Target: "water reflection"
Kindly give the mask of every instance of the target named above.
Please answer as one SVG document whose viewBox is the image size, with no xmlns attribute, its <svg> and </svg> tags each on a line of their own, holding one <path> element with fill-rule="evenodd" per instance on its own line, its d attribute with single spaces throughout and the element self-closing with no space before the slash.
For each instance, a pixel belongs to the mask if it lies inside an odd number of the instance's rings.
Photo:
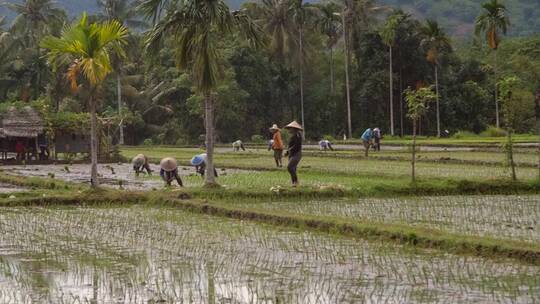
<svg viewBox="0 0 540 304">
<path fill-rule="evenodd" d="M 497 263 L 480 259 L 444 255 L 411 253 L 394 246 L 343 239 L 303 232 L 284 230 L 242 222 L 190 214 L 175 210 L 136 207 L 119 209 L 93 209 L 71 208 L 63 209 L 27 208 L 0 209 L 0 303 L 381 303 L 427 302 L 452 303 L 534 302 L 540 300 L 540 273 L 538 268 L 505 262 Z"/>
</svg>

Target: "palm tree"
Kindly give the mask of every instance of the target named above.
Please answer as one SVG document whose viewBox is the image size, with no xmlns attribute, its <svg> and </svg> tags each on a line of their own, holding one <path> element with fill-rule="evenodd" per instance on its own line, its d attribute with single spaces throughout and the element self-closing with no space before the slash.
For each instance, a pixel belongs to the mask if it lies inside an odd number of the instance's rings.
<svg viewBox="0 0 540 304">
<path fill-rule="evenodd" d="M 217 185 L 215 180 L 213 159 L 215 134 L 214 126 L 215 90 L 221 77 L 222 63 L 223 58 L 220 53 L 219 44 L 224 35 L 231 35 L 237 32 L 244 33 L 244 37 L 255 44 L 259 43 L 259 32 L 258 28 L 247 15 L 240 11 L 231 12 L 224 0 L 191 0 L 174 7 L 168 11 L 167 15 L 155 25 L 147 40 L 147 48 L 150 52 L 159 50 L 164 37 L 172 37 L 175 43 L 177 64 L 179 68 L 190 68 L 196 91 L 204 97 L 207 159 L 205 182 L 207 186 Z"/>
<path fill-rule="evenodd" d="M 41 51 L 39 45 L 41 38 L 48 34 L 52 34 L 51 29 L 60 27 L 66 18 L 64 11 L 56 6 L 56 2 L 52 0 L 27 0 L 22 3 L 4 3 L 3 5 L 17 14 L 13 22 L 12 31 L 27 39 L 23 39 L 25 47 L 29 49 L 35 49 L 35 60 L 36 70 L 34 90 L 34 98 L 38 97 L 41 87 L 41 82 L 43 66 L 41 62 Z"/>
<path fill-rule="evenodd" d="M 97 106 L 96 95 L 107 76 L 112 72 L 111 55 L 124 56 L 123 46 L 129 31 L 122 24 L 114 20 L 101 23 L 89 23 L 85 12 L 80 21 L 64 29 L 60 37 L 46 36 L 40 45 L 49 51 L 48 58 L 51 63 L 67 59 L 70 64 L 66 75 L 74 91 L 79 89 L 78 79 L 82 77 L 86 82 L 86 88 L 89 98 L 88 102 L 91 115 L 91 159 L 92 163 L 91 174 L 91 185 L 95 188 L 99 186 L 97 167 L 98 157 L 97 118 L 96 110 Z"/>
<path fill-rule="evenodd" d="M 339 12 L 339 6 L 334 3 L 328 3 L 326 4 L 318 5 L 321 15 L 317 21 L 318 27 L 319 25 L 321 31 L 327 38 L 326 45 L 330 52 L 330 84 L 331 94 L 333 97 L 335 90 L 335 84 L 334 61 L 333 52 L 334 54 L 334 48 L 338 42 L 340 37 L 342 34 L 342 27 L 341 20 L 337 14 L 335 14 Z"/>
<path fill-rule="evenodd" d="M 495 94 L 496 117 L 496 127 L 499 128 L 500 126 L 499 108 L 498 97 L 497 62 L 497 52 L 501 39 L 501 33 L 505 35 L 510 24 L 509 18 L 507 15 L 507 10 L 505 6 L 497 0 L 492 0 L 482 5 L 483 11 L 476 19 L 475 30 L 476 35 L 478 36 L 482 33 L 484 33 L 488 45 L 493 51 L 495 55 L 495 89 L 494 96 Z"/>
<path fill-rule="evenodd" d="M 140 21 L 137 17 L 137 13 L 129 0 L 97 0 L 98 5 L 102 11 L 101 19 L 110 21 L 112 20 L 116 20 L 122 24 L 130 27 L 139 28 L 144 26 L 144 22 Z M 118 58 L 113 58 L 113 66 L 116 73 L 117 87 L 117 96 L 118 114 L 120 118 L 119 129 L 119 144 L 124 145 L 124 129 L 122 117 L 122 69 L 121 60 Z"/>
<path fill-rule="evenodd" d="M 400 24 L 404 18 L 404 14 L 400 11 L 396 11 L 394 14 L 390 15 L 387 20 L 385 24 L 380 32 L 380 35 L 383 41 L 389 48 L 389 80 L 390 86 L 389 90 L 390 102 L 390 127 L 391 135 L 394 136 L 395 135 L 394 120 L 394 110 L 393 112 L 394 104 L 393 99 L 394 95 L 393 86 L 393 48 L 395 44 L 397 33 L 398 28 Z"/>
<path fill-rule="evenodd" d="M 420 32 L 423 37 L 421 43 L 427 50 L 427 55 L 426 59 L 432 64 L 434 65 L 435 79 L 436 107 L 437 132 L 437 136 L 441 137 L 440 112 L 440 105 L 439 98 L 440 100 L 439 87 L 439 75 L 438 70 L 440 53 L 451 50 L 451 44 L 450 39 L 436 21 L 427 19 L 425 24 L 421 27 Z"/>
</svg>

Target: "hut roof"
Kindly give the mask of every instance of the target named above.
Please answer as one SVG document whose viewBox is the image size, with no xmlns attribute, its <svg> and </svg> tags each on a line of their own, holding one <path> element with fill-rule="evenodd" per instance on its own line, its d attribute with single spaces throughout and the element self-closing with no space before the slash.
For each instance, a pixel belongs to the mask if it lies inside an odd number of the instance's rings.
<svg viewBox="0 0 540 304">
<path fill-rule="evenodd" d="M 36 110 L 29 106 L 26 106 L 22 108 L 11 107 L 4 113 L 0 114 L 0 137 L 17 137 L 34 138 L 43 133 L 44 127 L 44 122 L 40 115 Z"/>
</svg>

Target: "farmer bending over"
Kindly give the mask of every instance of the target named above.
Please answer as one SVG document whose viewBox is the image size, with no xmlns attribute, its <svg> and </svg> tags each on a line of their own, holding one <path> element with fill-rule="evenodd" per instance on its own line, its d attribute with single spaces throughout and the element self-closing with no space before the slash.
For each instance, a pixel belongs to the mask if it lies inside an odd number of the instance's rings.
<svg viewBox="0 0 540 304">
<path fill-rule="evenodd" d="M 237 152 L 241 149 L 244 151 L 246 151 L 245 147 L 244 146 L 242 141 L 240 140 L 235 141 L 232 145 L 233 147 L 233 149 L 236 153 Z"/>
<path fill-rule="evenodd" d="M 375 128 L 374 130 L 373 128 L 373 133 L 374 143 L 373 147 L 375 151 L 380 151 L 380 144 L 382 137 L 381 131 L 379 128 Z"/>
<path fill-rule="evenodd" d="M 320 151 L 321 150 L 327 151 L 329 148 L 331 151 L 335 151 L 334 150 L 330 141 L 325 139 L 324 139 L 319 142 Z"/>
<path fill-rule="evenodd" d="M 177 161 L 173 158 L 165 158 L 161 160 L 160 165 L 161 168 L 160 173 L 161 178 L 163 179 L 167 186 L 171 186 L 172 180 L 176 180 L 179 186 L 183 187 L 183 183 L 181 179 L 178 174 L 178 170 Z"/>
<path fill-rule="evenodd" d="M 365 156 L 368 157 L 369 147 L 370 149 L 372 138 L 373 140 L 373 130 L 370 128 L 369 128 L 365 130 L 361 137 L 363 145 L 365 149 Z"/>
<path fill-rule="evenodd" d="M 205 176 L 207 157 L 207 155 L 208 154 L 204 153 L 199 155 L 194 156 L 191 160 L 191 164 L 195 167 L 197 173 L 201 175 L 201 178 Z M 219 177 L 216 169 L 214 167 L 214 173 L 215 177 Z"/>
<path fill-rule="evenodd" d="M 149 164 L 148 159 L 144 154 L 138 154 L 138 155 L 134 157 L 132 161 L 133 167 L 134 170 L 137 177 L 138 177 L 141 172 L 147 171 L 148 175 L 151 175 L 152 171 L 150 168 Z"/>
</svg>

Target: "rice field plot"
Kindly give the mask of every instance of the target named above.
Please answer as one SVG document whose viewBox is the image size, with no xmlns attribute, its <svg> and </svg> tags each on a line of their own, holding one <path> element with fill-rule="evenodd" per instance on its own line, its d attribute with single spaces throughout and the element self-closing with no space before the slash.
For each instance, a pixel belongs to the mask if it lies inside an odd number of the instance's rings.
<svg viewBox="0 0 540 304">
<path fill-rule="evenodd" d="M 540 243 L 540 196 L 536 195 L 524 196 L 456 196 L 389 198 L 367 198 L 318 201 L 263 202 L 249 202 L 245 201 L 232 204 L 237 207 L 261 210 L 344 218 L 354 221 L 366 221 L 393 224 L 403 224 L 413 226 L 432 228 L 461 234 L 517 240 L 529 242 Z"/>
<path fill-rule="evenodd" d="M 173 209 L 136 206 L 128 208 L 6 208 L 0 210 L 0 303 L 157 303 L 382 303 L 530 303 L 540 300 L 540 268 L 508 261 L 497 261 L 431 252 L 413 252 L 407 248 L 376 242 L 368 242 L 220 218 L 192 214 Z"/>
<path fill-rule="evenodd" d="M 378 159 L 374 157 L 369 159 L 356 159 L 348 157 L 321 157 L 305 155 L 300 164 L 300 175 L 305 170 L 323 172 L 328 175 L 333 174 L 363 175 L 397 177 L 410 176 L 410 161 L 391 161 Z M 480 180 L 502 178 L 510 178 L 509 168 L 502 166 L 490 166 L 463 164 L 433 163 L 421 163 L 417 164 L 418 176 L 427 178 L 472 179 Z M 271 152 L 257 150 L 237 153 L 229 152 L 216 154 L 216 166 L 226 168 L 238 168 L 250 170 L 276 169 Z M 202 153 L 199 149 L 168 148 L 155 148 L 150 151 L 144 147 L 130 148 L 123 149 L 123 156 L 132 157 L 139 153 L 145 153 L 153 159 L 171 156 L 175 157 L 183 164 L 187 163 L 195 153 Z M 517 173 L 519 179 L 530 180 L 537 178 L 539 171 L 535 168 L 518 168 Z"/>
</svg>

